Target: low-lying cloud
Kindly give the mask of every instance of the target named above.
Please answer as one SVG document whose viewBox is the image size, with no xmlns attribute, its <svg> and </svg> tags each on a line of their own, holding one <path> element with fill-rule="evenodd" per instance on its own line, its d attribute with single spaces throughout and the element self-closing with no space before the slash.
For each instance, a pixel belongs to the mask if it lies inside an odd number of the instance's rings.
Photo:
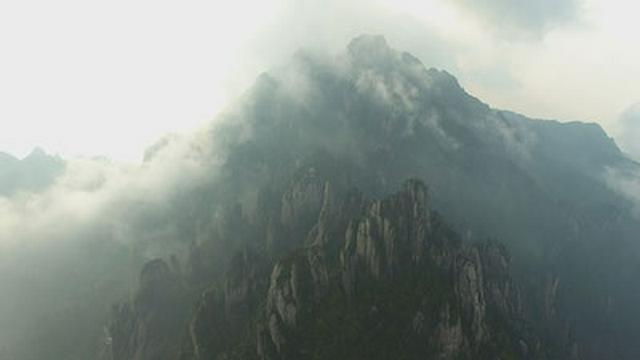
<svg viewBox="0 0 640 360">
<path fill-rule="evenodd" d="M 607 185 L 613 190 L 628 200 L 632 205 L 632 209 L 635 216 L 640 220 L 640 167 L 636 166 L 628 168 L 608 168 L 605 173 L 605 180 Z"/>
<path fill-rule="evenodd" d="M 215 177 L 215 157 L 203 155 L 208 145 L 204 132 L 193 135 L 169 137 L 158 144 L 142 165 L 126 165 L 102 159 L 77 158 L 66 160 L 66 169 L 49 187 L 38 192 L 22 191 L 9 196 L 0 196 L 0 279 L 4 294 L 0 300 L 0 324 L 15 324 L 15 326 L 0 326 L 0 358 L 4 360 L 3 348 L 18 358 L 48 358 L 40 352 L 58 350 L 62 354 L 95 353 L 98 324 L 105 322 L 106 311 L 113 302 L 123 299 L 136 284 L 138 268 L 142 262 L 157 256 L 182 255 L 193 235 L 182 230 L 180 219 L 190 215 L 180 205 L 181 195 Z M 68 339 L 77 339 L 76 343 L 55 336 L 56 332 L 65 333 Z M 28 345 L 43 342 L 38 346 Z"/>
<path fill-rule="evenodd" d="M 152 160 L 140 165 L 131 165 L 116 163 L 100 158 L 75 158 L 67 161 L 66 170 L 49 188 L 41 192 L 21 192 L 9 197 L 0 197 L 0 238 L 5 246 L 13 242 L 48 241 L 58 238 L 68 237 L 68 233 L 79 227 L 90 226 L 94 221 L 113 222 L 121 222 L 128 215 L 118 210 L 142 203 L 146 207 L 161 206 L 178 186 L 185 186 L 184 181 L 194 181 L 203 170 L 201 160 L 194 156 L 190 143 L 183 139 L 174 139 L 159 150 Z"/>
</svg>

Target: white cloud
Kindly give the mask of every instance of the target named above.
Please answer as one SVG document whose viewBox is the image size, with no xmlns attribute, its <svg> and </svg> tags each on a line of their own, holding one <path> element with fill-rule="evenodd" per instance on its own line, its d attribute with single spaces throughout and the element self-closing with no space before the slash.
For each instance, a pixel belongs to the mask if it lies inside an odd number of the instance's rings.
<svg viewBox="0 0 640 360">
<path fill-rule="evenodd" d="M 640 168 L 635 167 L 630 169 L 616 168 L 608 168 L 604 175 L 607 185 L 613 190 L 627 199 L 633 204 L 636 217 L 640 218 Z"/>
<path fill-rule="evenodd" d="M 22 192 L 10 197 L 0 197 L 0 245 L 4 246 L 45 241 L 66 241 L 77 238 L 79 234 L 91 227 L 104 226 L 113 236 L 111 240 L 124 242 L 133 240 L 118 235 L 117 227 L 133 225 L 130 216 L 135 212 L 153 211 L 164 206 L 177 187 L 189 187 L 201 180 L 205 175 L 211 177 L 214 159 L 206 159 L 198 154 L 205 149 L 197 149 L 200 143 L 190 138 L 174 138 L 157 151 L 152 160 L 140 165 L 131 165 L 115 163 L 103 159 L 77 158 L 68 160 L 65 172 L 46 190 L 38 193 Z"/>
<path fill-rule="evenodd" d="M 616 131 L 617 137 L 623 150 L 633 157 L 636 161 L 640 162 L 640 102 L 627 109 L 620 117 Z"/>
</svg>

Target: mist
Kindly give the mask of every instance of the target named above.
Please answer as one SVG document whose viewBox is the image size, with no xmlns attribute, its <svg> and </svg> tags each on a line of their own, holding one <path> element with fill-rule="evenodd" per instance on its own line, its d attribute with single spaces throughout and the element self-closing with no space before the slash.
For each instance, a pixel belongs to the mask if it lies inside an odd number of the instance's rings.
<svg viewBox="0 0 640 360">
<path fill-rule="evenodd" d="M 624 111 L 620 117 L 616 133 L 622 148 L 636 160 L 640 159 L 640 144 L 638 141 L 640 134 L 640 104 L 635 104 Z"/>
<path fill-rule="evenodd" d="M 43 357 L 47 351 L 53 354 L 78 353 L 64 348 L 85 347 L 84 353 L 96 353 L 98 334 L 114 302 L 129 298 L 131 290 L 137 285 L 137 270 L 143 262 L 157 257 L 184 256 L 188 241 L 179 219 L 182 215 L 176 214 L 177 198 L 215 177 L 215 157 L 202 158 L 208 144 L 197 140 L 197 133 L 181 136 L 168 136 L 149 152 L 147 161 L 140 165 L 120 164 L 101 158 L 74 158 L 65 160 L 64 171 L 53 178 L 46 187 L 37 191 L 23 189 L 0 199 L 0 264 L 4 296 L 0 304 L 0 323 L 14 325 L 1 327 L 2 347 L 19 358 Z M 59 338 L 52 337 L 53 332 L 59 332 Z M 28 344 L 40 343 L 36 348 Z M 50 156 L 47 161 L 58 161 Z"/>
</svg>

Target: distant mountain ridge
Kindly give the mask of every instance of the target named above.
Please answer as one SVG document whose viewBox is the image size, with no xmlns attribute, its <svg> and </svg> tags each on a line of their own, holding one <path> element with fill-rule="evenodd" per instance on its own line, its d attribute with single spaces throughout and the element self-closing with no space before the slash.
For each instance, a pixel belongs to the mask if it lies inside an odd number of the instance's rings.
<svg viewBox="0 0 640 360">
<path fill-rule="evenodd" d="M 9 154 L 0 152 L 0 195 L 8 196 L 20 191 L 37 191 L 45 189 L 54 181 L 56 177 L 63 173 L 65 168 L 65 163 L 60 157 L 48 155 L 40 148 L 36 148 L 27 156 L 21 160 Z"/>
</svg>

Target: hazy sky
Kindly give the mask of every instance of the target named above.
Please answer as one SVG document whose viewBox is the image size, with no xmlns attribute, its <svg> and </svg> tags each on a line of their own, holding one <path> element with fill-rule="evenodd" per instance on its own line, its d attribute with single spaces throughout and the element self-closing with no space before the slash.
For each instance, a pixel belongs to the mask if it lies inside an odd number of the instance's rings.
<svg viewBox="0 0 640 360">
<path fill-rule="evenodd" d="M 392 46 L 415 53 L 428 66 L 443 68 L 455 74 L 469 91 L 495 107 L 511 109 L 536 117 L 597 121 L 612 133 L 636 131 L 640 136 L 640 118 L 617 122 L 618 117 L 640 100 L 640 48 L 637 44 L 640 27 L 637 17 L 640 6 L 629 0 L 493 0 L 480 2 L 472 0 L 335 0 L 209 1 L 117 0 L 105 1 L 83 0 L 25 0 L 0 2 L 0 149 L 22 157 L 35 145 L 66 156 L 103 154 L 118 160 L 139 161 L 145 148 L 166 132 L 191 130 L 213 119 L 227 101 L 238 95 L 259 73 L 284 62 L 299 47 L 340 51 L 352 37 L 362 33 L 384 34 Z"/>
</svg>

